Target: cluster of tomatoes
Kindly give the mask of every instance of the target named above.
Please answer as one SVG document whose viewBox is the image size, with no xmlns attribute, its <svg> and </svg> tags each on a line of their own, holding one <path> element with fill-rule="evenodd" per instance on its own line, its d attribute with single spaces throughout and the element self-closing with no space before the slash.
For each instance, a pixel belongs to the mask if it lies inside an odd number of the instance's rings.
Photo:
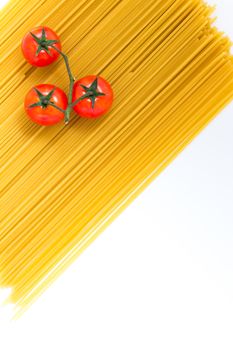
<svg viewBox="0 0 233 350">
<path fill-rule="evenodd" d="M 47 27 L 38 27 L 33 29 L 25 35 L 22 41 L 22 51 L 25 58 L 32 66 L 43 67 L 49 65 L 58 59 L 59 56 L 62 56 L 65 62 L 70 81 L 68 97 L 64 91 L 58 87 L 50 84 L 41 84 L 34 87 L 27 93 L 24 104 L 26 112 L 33 121 L 41 125 L 53 125 L 63 120 L 68 124 L 71 110 L 74 110 L 80 117 L 91 118 L 96 118 L 101 116 L 108 112 L 113 102 L 113 92 L 109 83 L 102 77 L 93 75 L 87 76 L 76 81 L 71 72 L 67 56 L 62 52 L 61 43 L 57 34 L 51 29 Z"/>
</svg>

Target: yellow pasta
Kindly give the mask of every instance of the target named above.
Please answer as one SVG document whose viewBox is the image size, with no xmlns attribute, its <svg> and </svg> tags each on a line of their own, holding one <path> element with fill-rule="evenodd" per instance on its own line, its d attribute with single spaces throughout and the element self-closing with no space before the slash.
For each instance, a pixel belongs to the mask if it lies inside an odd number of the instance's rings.
<svg viewBox="0 0 233 350">
<path fill-rule="evenodd" d="M 230 53 L 231 42 L 214 27 L 210 15 L 213 10 L 201 0 L 60 0 L 55 5 L 53 0 L 28 1 L 13 0 L 2 10 L 0 35 L 2 60 L 0 73 L 1 91 L 1 117 L 0 140 L 1 167 L 0 256 L 0 286 L 12 288 L 10 300 L 23 309 L 32 303 L 48 286 L 82 251 L 171 161 L 233 98 L 233 59 Z M 111 112 L 100 120 L 85 120 L 73 116 L 70 124 L 66 126 L 62 124 L 46 128 L 34 124 L 27 118 L 23 109 L 23 97 L 33 85 L 41 83 L 52 83 L 67 91 L 68 82 L 62 60 L 44 69 L 34 68 L 24 61 L 20 51 L 21 38 L 31 28 L 39 25 L 46 25 L 52 28 L 60 35 L 64 52 L 69 55 L 72 70 L 76 77 L 92 74 L 100 74 L 111 82 L 115 93 L 115 101 Z"/>
</svg>

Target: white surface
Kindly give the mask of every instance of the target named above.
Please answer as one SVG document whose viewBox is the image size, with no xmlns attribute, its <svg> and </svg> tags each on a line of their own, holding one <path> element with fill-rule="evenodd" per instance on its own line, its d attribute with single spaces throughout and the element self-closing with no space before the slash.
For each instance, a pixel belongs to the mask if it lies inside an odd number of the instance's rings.
<svg viewBox="0 0 233 350">
<path fill-rule="evenodd" d="M 15 322 L 8 322 L 10 310 L 1 307 L 0 316 L 0 349 L 7 350 L 72 349 L 89 350 L 145 350 L 193 350 L 233 350 L 233 344 L 233 149 L 233 105 L 231 105 L 201 134 L 145 192 L 132 204 L 20 320 Z M 218 5 L 219 26 L 233 38 L 233 0 L 214 0 Z"/>
</svg>

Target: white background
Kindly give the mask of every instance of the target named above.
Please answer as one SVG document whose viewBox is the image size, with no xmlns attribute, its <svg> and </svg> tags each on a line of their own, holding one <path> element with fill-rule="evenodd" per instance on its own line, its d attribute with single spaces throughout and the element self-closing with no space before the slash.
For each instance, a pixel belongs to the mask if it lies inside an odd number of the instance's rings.
<svg viewBox="0 0 233 350">
<path fill-rule="evenodd" d="M 233 115 L 232 103 L 163 173 L 86 251 L 77 261 L 20 320 L 10 322 L 11 308 L 7 307 L 0 308 L 0 349 L 5 350 L 69 349 L 92 350 L 138 349 L 181 350 L 233 350 L 233 344 Z M 208 3 L 217 3 L 218 25 L 233 38 L 233 0 L 215 0 Z"/>
</svg>

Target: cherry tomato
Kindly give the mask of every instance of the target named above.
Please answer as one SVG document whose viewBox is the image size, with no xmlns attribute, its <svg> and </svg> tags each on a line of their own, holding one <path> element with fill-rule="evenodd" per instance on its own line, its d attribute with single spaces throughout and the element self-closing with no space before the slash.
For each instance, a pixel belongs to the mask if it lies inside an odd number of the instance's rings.
<svg viewBox="0 0 233 350">
<path fill-rule="evenodd" d="M 53 85 L 49 84 L 42 84 L 34 87 L 28 92 L 25 98 L 24 104 L 25 110 L 33 122 L 47 126 L 56 124 L 64 119 L 64 114 L 63 110 L 67 109 L 68 102 L 67 97 L 64 91 L 57 87 Z"/>
<path fill-rule="evenodd" d="M 110 85 L 104 78 L 93 75 L 89 75 L 75 82 L 73 91 L 72 102 L 73 103 L 78 99 L 80 99 L 78 103 L 73 106 L 74 111 L 81 117 L 92 118 L 97 118 L 103 115 L 108 112 L 112 105 L 113 101 L 113 91 Z"/>
<path fill-rule="evenodd" d="M 58 36 L 51 28 L 41 26 L 33 29 L 24 36 L 21 46 L 23 54 L 25 58 L 30 64 L 34 66 L 41 67 L 46 66 L 54 62 L 58 57 L 60 53 L 53 48 L 52 49 L 52 45 L 61 51 L 61 45 L 60 40 Z"/>
</svg>

